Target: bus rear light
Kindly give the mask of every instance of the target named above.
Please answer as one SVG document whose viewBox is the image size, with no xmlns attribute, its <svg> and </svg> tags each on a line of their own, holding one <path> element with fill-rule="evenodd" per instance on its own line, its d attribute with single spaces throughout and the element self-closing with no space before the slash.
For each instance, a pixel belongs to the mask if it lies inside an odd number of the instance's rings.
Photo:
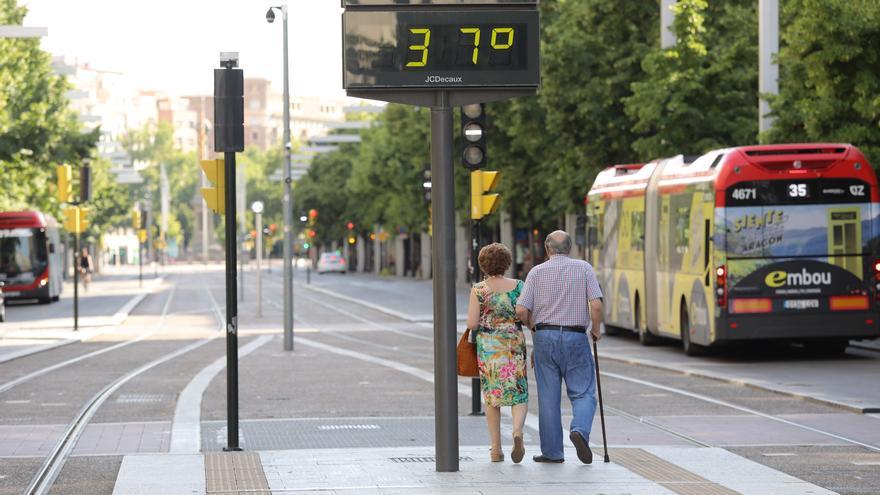
<svg viewBox="0 0 880 495">
<path fill-rule="evenodd" d="M 866 319 L 865 322 L 868 325 L 873 325 L 874 321 L 873 319 Z"/>
<path fill-rule="evenodd" d="M 768 298 L 743 298 L 739 299 L 733 299 L 731 307 L 731 313 L 768 313 L 772 311 L 772 300 Z"/>
<path fill-rule="evenodd" d="M 864 296 L 832 296 L 829 301 L 830 309 L 834 311 L 866 310 L 869 309 L 869 299 Z"/>
<path fill-rule="evenodd" d="M 738 328 L 738 323 L 734 322 L 729 324 L 730 328 L 734 329 Z"/>
<path fill-rule="evenodd" d="M 727 274 L 725 265 L 721 265 L 717 267 L 715 272 L 716 276 L 716 300 L 719 308 L 724 308 L 727 306 L 726 283 L 726 276 Z"/>
</svg>

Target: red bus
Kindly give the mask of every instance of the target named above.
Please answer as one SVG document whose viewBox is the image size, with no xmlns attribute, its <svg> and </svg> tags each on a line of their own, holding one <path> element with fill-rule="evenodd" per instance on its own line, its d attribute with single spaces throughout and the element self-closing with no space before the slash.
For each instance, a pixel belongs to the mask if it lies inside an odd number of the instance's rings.
<svg viewBox="0 0 880 495">
<path fill-rule="evenodd" d="M 843 351 L 851 339 L 880 337 L 880 194 L 874 171 L 858 148 L 844 144 L 787 144 L 738 147 L 713 151 L 697 157 L 678 156 L 645 164 L 610 167 L 599 174 L 588 195 L 589 251 L 610 303 L 606 304 L 606 328 L 633 330 L 646 345 L 659 337 L 679 339 L 689 355 L 718 342 L 759 339 L 798 340 L 821 351 Z"/>
<path fill-rule="evenodd" d="M 7 300 L 16 299 L 38 299 L 42 304 L 58 300 L 62 291 L 62 259 L 60 255 L 60 238 L 57 223 L 52 217 L 39 212 L 0 212 L 0 282 L 4 283 L 3 291 Z"/>
</svg>

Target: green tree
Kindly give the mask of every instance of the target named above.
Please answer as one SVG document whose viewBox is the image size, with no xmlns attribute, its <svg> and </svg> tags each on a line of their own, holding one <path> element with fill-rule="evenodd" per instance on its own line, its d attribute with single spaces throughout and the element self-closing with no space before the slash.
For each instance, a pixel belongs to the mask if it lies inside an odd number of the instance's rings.
<svg viewBox="0 0 880 495">
<path fill-rule="evenodd" d="M 786 24 L 782 33 L 782 44 L 779 55 L 780 73 L 780 94 L 771 100 L 772 114 L 777 118 L 766 139 L 775 142 L 796 142 L 815 141 L 848 142 L 859 146 L 875 167 L 880 165 L 880 4 L 874 0 L 791 0 L 783 4 L 782 17 Z"/>
<path fill-rule="evenodd" d="M 69 87 L 64 78 L 52 73 L 50 54 L 41 50 L 39 39 L 0 38 L 0 169 L 4 182 L 4 193 L 0 195 L 0 210 L 19 209 L 36 209 L 58 216 L 61 212 L 52 188 L 45 185 L 55 183 L 55 164 L 66 163 L 79 165 L 92 154 L 98 135 L 97 131 L 84 133 L 74 114 L 69 108 L 65 94 Z M 16 0 L 0 0 L 0 25 L 21 25 L 27 11 L 25 7 L 17 5 Z"/>
<path fill-rule="evenodd" d="M 659 14 L 656 2 L 622 2 L 614 0 L 579 0 L 559 2 L 545 23 L 543 38 L 543 75 L 540 102 L 546 113 L 546 127 L 533 133 L 516 135 L 516 139 L 541 139 L 544 145 L 535 165 L 542 168 L 539 173 L 550 175 L 554 195 L 565 201 L 554 206 L 559 215 L 579 206 L 591 180 L 600 169 L 610 164 L 633 161 L 634 157 L 631 145 L 642 133 L 633 131 L 633 119 L 624 110 L 624 99 L 632 94 L 631 83 L 644 78 L 641 61 L 658 39 Z"/>
<path fill-rule="evenodd" d="M 632 143 L 640 161 L 683 153 L 699 153 L 720 147 L 753 143 L 757 136 L 757 36 L 756 3 L 752 0 L 734 0 L 710 3 L 705 0 L 681 0 L 674 6 L 675 14 L 674 31 L 677 38 L 676 45 L 667 49 L 656 48 L 644 58 L 645 77 L 632 79 L 633 96 L 624 99 L 627 113 L 635 122 L 633 130 L 641 136 Z"/>
</svg>

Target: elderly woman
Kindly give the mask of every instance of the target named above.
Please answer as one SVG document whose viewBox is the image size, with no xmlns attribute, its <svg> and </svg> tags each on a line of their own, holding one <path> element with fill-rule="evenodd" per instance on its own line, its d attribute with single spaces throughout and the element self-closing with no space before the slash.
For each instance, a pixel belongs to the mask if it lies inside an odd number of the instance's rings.
<svg viewBox="0 0 880 495">
<path fill-rule="evenodd" d="M 523 285 L 522 281 L 503 276 L 513 260 L 508 247 L 495 242 L 480 250 L 478 260 L 479 266 L 486 278 L 474 285 L 471 292 L 468 310 L 467 327 L 476 335 L 477 351 L 482 393 L 486 406 L 486 416 L 491 443 L 490 458 L 493 462 L 504 461 L 504 455 L 501 447 L 500 410 L 501 406 L 511 406 L 513 419 L 513 447 L 510 458 L 518 464 L 524 456 L 523 428 L 528 410 L 528 386 L 526 370 L 526 344 L 524 335 L 516 316 L 515 307 Z"/>
</svg>

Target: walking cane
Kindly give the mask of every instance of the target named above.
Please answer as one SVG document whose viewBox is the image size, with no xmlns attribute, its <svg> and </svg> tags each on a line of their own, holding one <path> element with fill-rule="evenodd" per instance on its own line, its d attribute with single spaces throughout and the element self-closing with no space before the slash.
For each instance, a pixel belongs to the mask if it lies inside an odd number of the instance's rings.
<svg viewBox="0 0 880 495">
<path fill-rule="evenodd" d="M 604 453 L 604 462 L 609 464 L 610 460 L 608 452 L 606 432 L 604 413 L 604 409 L 602 392 L 598 358 L 597 341 L 596 337 L 593 337 L 593 353 L 596 366 L 596 374 L 598 393 L 601 424 L 602 430 Z"/>
</svg>

